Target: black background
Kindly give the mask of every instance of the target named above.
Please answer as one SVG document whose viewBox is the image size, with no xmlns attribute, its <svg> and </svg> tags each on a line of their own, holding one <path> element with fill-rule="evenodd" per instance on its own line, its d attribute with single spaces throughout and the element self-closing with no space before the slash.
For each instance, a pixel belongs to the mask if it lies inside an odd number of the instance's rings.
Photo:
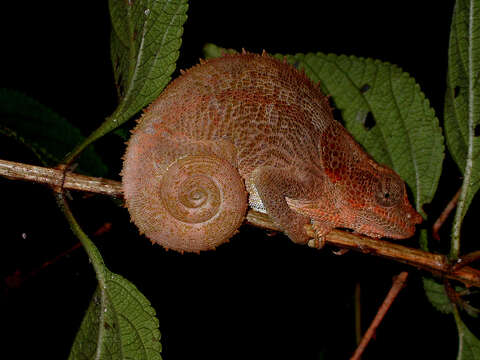
<svg viewBox="0 0 480 360">
<path fill-rule="evenodd" d="M 282 235 L 268 236 L 265 231 L 246 226 L 227 244 L 212 252 L 197 255 L 168 252 L 137 235 L 125 209 L 118 207 L 107 198 L 75 193 L 71 205 L 85 231 L 91 235 L 106 222 L 112 223 L 111 231 L 94 239 L 110 269 L 132 281 L 153 304 L 160 322 L 164 359 L 207 358 L 211 359 L 244 358 L 345 359 L 355 349 L 353 295 L 356 282 L 361 283 L 363 327 L 367 326 L 391 285 L 392 277 L 409 267 L 370 256 L 351 253 L 335 257 L 329 249 L 318 251 L 295 245 Z M 443 109 L 448 41 L 453 1 L 423 1 L 381 2 L 321 1 L 317 2 L 301 1 L 282 3 L 274 1 L 197 1 L 190 3 L 178 67 L 187 68 L 196 64 L 206 43 L 258 52 L 265 50 L 272 53 L 322 52 L 370 57 L 394 63 L 415 77 L 441 120 Z M 32 275 L 27 274 L 76 244 L 47 187 L 0 179 L 2 239 L 0 256 L 2 329 L 9 334 L 2 339 L 3 349 L 21 360 L 33 352 L 36 358 L 62 359 L 67 357 L 75 335 L 96 285 L 94 273 L 83 250 L 79 249 Z M 116 98 L 109 55 L 110 20 L 106 1 L 78 2 L 32 2 L 0 5 L 0 28 L 2 35 L 0 86 L 18 90 L 38 100 L 66 118 L 88 135 L 115 109 Z M 405 288 L 377 332 L 376 338 L 367 350 L 364 359 L 429 358 L 452 358 L 456 355 L 457 338 L 453 317 L 440 314 L 432 308 L 423 294 L 420 272 L 413 270 Z M 448 157 L 436 201 L 427 208 L 431 218 L 435 218 L 460 186 L 460 174 Z M 110 168 L 109 178 L 118 179 L 125 145 L 118 136 L 108 135 L 94 145 Z M 33 155 L 3 136 L 0 141 L 0 158 L 35 163 Z M 18 270 L 25 280 L 14 286 L 6 280 Z M 415 239 L 405 243 L 416 247 Z"/>
</svg>

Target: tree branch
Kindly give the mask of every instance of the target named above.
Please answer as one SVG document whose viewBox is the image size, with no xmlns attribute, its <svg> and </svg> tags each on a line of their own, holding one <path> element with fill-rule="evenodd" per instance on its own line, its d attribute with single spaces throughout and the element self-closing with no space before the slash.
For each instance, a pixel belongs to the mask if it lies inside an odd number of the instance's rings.
<svg viewBox="0 0 480 360">
<path fill-rule="evenodd" d="M 338 230 L 334 230 L 326 236 L 325 243 L 342 248 L 346 248 L 368 254 L 382 257 L 411 265 L 418 268 L 429 271 L 433 274 L 462 282 L 468 286 L 480 287 L 480 271 L 470 267 L 466 266 L 454 271 L 450 265 L 446 256 L 427 252 L 417 249 L 406 247 L 390 241 L 375 239 Z M 63 170 L 23 164 L 4 160 L 0 160 L 0 175 L 13 180 L 23 180 L 45 184 L 55 187 L 61 186 L 63 180 L 63 187 L 68 189 L 103 194 L 116 197 L 123 197 L 121 183 L 116 181 L 105 179 L 85 176 L 68 172 L 64 174 Z M 271 222 L 267 215 L 250 210 L 247 215 L 247 222 L 256 226 L 277 231 L 282 231 L 276 225 Z M 309 236 L 314 236 L 313 229 L 309 229 Z"/>
<path fill-rule="evenodd" d="M 118 197 L 123 197 L 122 192 L 121 183 L 116 181 L 100 178 L 90 177 L 69 172 L 65 172 L 65 178 L 63 169 L 56 169 L 30 165 L 3 160 L 0 159 L 0 175 L 13 180 L 23 180 L 50 185 L 52 187 L 62 186 L 63 179 L 63 187 L 67 189 L 76 190 L 87 192 L 98 193 Z"/>
</svg>

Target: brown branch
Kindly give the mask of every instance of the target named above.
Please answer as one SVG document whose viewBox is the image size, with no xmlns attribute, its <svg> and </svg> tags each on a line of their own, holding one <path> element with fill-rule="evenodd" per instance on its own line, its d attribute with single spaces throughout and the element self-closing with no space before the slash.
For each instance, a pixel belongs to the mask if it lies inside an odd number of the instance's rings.
<svg viewBox="0 0 480 360">
<path fill-rule="evenodd" d="M 447 278 L 457 280 L 471 286 L 480 287 L 480 271 L 467 266 L 454 271 L 449 264 L 446 256 L 427 252 L 417 249 L 406 247 L 390 241 L 386 241 L 353 234 L 345 231 L 335 230 L 326 236 L 324 243 L 339 247 L 345 248 L 402 262 Z M 60 186 L 64 175 L 62 170 L 47 168 L 0 160 L 0 175 L 12 179 L 29 181 L 47 184 L 53 187 Z M 109 195 L 122 198 L 122 190 L 121 183 L 116 181 L 85 176 L 67 172 L 65 176 L 64 188 L 69 189 Z M 247 222 L 260 227 L 277 231 L 281 231 L 266 215 L 250 210 L 247 215 Z M 314 236 L 313 230 L 309 229 L 309 236 Z"/>
<path fill-rule="evenodd" d="M 432 228 L 432 236 L 436 241 L 440 240 L 439 232 L 441 227 L 456 206 L 461 193 L 462 188 L 461 187 L 447 205 L 439 217 L 435 222 Z"/>
<path fill-rule="evenodd" d="M 55 188 L 62 185 L 62 181 L 64 176 L 64 171 L 61 169 L 56 169 L 30 165 L 3 160 L 0 160 L 0 175 L 13 180 L 24 180 L 39 183 L 47 184 Z M 103 194 L 118 197 L 123 197 L 122 192 L 121 183 L 116 181 L 105 179 L 92 177 L 66 172 L 63 187 L 69 189 Z"/>
<path fill-rule="evenodd" d="M 460 269 L 471 263 L 480 259 L 480 249 L 479 251 L 475 251 L 460 257 L 456 262 L 456 264 L 451 269 L 455 271 Z"/>
<path fill-rule="evenodd" d="M 368 237 L 339 230 L 334 230 L 325 236 L 325 244 L 329 244 L 338 247 L 355 250 L 363 253 L 382 257 L 411 265 L 449 279 L 453 279 L 462 282 L 468 286 L 473 286 L 480 287 L 480 271 L 470 267 L 466 266 L 457 270 L 453 271 L 445 255 L 431 253 L 418 249 L 407 247 L 391 241 L 387 241 Z M 276 230 L 281 230 L 269 220 L 267 215 L 252 211 L 247 214 L 247 221 L 252 224 L 264 228 Z M 309 235 L 314 237 L 314 232 L 312 228 L 308 230 Z"/>
<path fill-rule="evenodd" d="M 368 344 L 370 340 L 375 334 L 377 328 L 383 319 L 385 315 L 391 306 L 393 302 L 405 285 L 408 276 L 408 272 L 402 272 L 395 278 L 393 284 L 384 301 L 380 307 L 374 319 L 366 332 L 363 337 L 354 354 L 351 358 L 351 360 L 359 360 L 363 352 Z"/>
</svg>

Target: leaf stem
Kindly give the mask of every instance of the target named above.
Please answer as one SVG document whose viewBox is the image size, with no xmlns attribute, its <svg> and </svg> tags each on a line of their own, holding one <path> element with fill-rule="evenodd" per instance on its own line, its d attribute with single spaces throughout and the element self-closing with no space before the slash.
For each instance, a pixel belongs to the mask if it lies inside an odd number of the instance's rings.
<svg viewBox="0 0 480 360">
<path fill-rule="evenodd" d="M 459 341 L 458 348 L 458 353 L 457 359 L 460 359 L 463 352 L 464 329 L 462 325 L 462 321 L 456 304 L 452 303 L 452 305 L 453 313 L 458 332 L 458 337 Z"/>
<path fill-rule="evenodd" d="M 86 251 L 95 271 L 98 280 L 101 287 L 105 287 L 105 265 L 101 256 L 98 250 L 90 239 L 83 231 L 73 215 L 63 193 L 59 192 L 55 192 L 57 203 L 64 214 L 69 224 L 71 229 L 75 236 L 79 239 Z"/>
<path fill-rule="evenodd" d="M 471 157 L 469 160 L 470 153 L 470 145 L 469 147 L 469 155 L 467 155 L 467 164 L 465 168 L 464 174 L 464 178 L 459 197 L 453 223 L 451 241 L 451 247 L 449 255 L 449 259 L 454 263 L 459 257 L 460 250 L 461 232 L 461 227 L 463 220 L 465 210 L 466 198 L 467 194 L 470 184 L 472 164 Z"/>
<path fill-rule="evenodd" d="M 116 118 L 121 106 L 119 106 L 111 116 L 106 119 L 103 123 L 86 138 L 80 143 L 69 153 L 65 157 L 63 162 L 67 167 L 72 164 L 77 157 L 91 144 L 109 132 L 117 128 L 121 124 Z"/>
<path fill-rule="evenodd" d="M 474 1 L 470 1 L 468 8 L 468 35 L 467 39 L 468 43 L 467 69 L 468 77 L 468 110 L 467 114 L 468 118 L 468 147 L 464 172 L 464 177 L 463 182 L 452 229 L 451 246 L 449 257 L 451 261 L 455 261 L 458 259 L 460 250 L 460 241 L 461 227 L 466 207 L 465 209 L 467 194 L 469 191 L 471 178 L 472 174 L 473 160 L 474 120 L 475 109 L 474 98 L 474 82 L 476 81 L 476 77 L 473 71 L 474 62 L 473 55 L 474 9 Z M 459 8 L 455 7 L 455 14 Z"/>
<path fill-rule="evenodd" d="M 107 270 L 102 257 L 98 250 L 88 236 L 83 231 L 73 215 L 63 193 L 63 189 L 60 189 L 60 191 L 55 193 L 56 199 L 59 206 L 66 218 L 74 235 L 80 240 L 91 262 L 95 272 L 100 292 L 100 308 L 98 332 L 97 345 L 95 356 L 95 359 L 101 359 L 103 351 L 102 345 L 104 341 L 105 333 L 104 325 L 105 314 L 107 310 L 106 277 Z"/>
</svg>

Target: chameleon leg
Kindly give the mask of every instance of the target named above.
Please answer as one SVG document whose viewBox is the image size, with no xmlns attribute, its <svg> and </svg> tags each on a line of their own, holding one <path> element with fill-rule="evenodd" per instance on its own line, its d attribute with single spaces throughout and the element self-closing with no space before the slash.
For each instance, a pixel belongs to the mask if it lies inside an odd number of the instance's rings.
<svg viewBox="0 0 480 360">
<path fill-rule="evenodd" d="M 285 197 L 294 198 L 306 198 L 309 193 L 309 184 L 311 187 L 312 181 L 309 181 L 310 175 L 289 169 L 281 169 L 268 166 L 263 166 L 256 169 L 252 174 L 253 182 L 264 205 L 268 214 L 275 223 L 280 226 L 290 239 L 295 243 L 304 244 L 308 242 L 309 238 L 305 230 L 305 225 L 310 223 L 310 218 L 293 211 L 287 204 Z"/>
</svg>

